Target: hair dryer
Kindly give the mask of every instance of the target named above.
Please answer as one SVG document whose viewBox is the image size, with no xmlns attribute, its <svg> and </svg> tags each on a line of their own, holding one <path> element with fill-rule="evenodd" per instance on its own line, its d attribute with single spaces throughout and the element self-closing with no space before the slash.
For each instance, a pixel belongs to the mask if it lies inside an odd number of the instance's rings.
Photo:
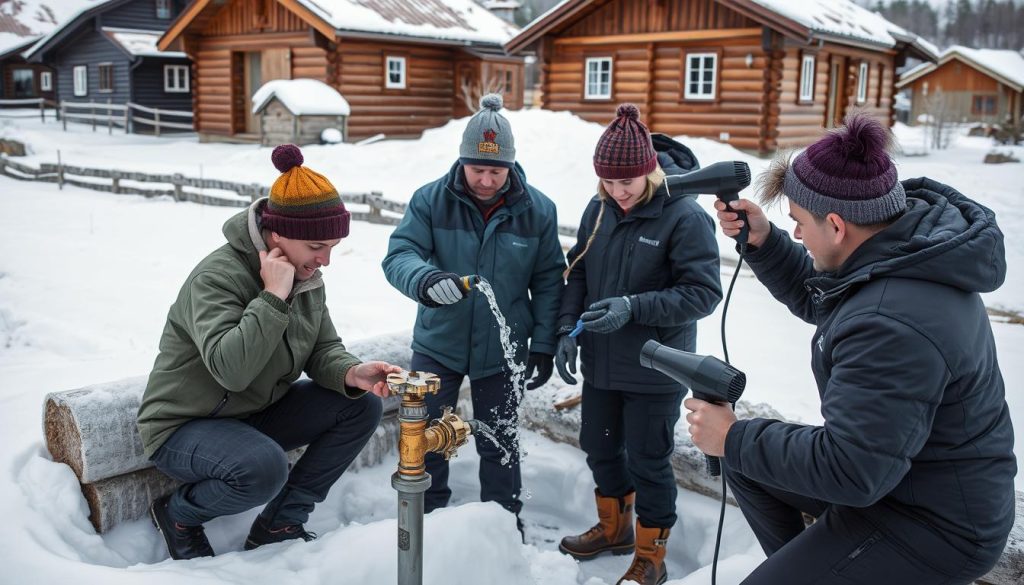
<svg viewBox="0 0 1024 585">
<path fill-rule="evenodd" d="M 648 340 L 643 347 L 640 356 L 640 362 L 643 367 L 658 371 L 691 389 L 693 397 L 710 402 L 734 404 L 741 396 L 745 388 L 746 378 L 744 373 L 712 356 L 703 356 L 665 346 L 654 340 Z M 714 477 L 721 474 L 719 458 L 705 455 L 709 474 Z"/>
<path fill-rule="evenodd" d="M 681 175 L 671 175 L 666 177 L 666 184 L 670 193 L 682 191 L 682 194 L 713 194 L 731 210 L 730 203 L 737 200 L 739 192 L 750 184 L 751 174 L 747 163 L 739 161 L 724 161 Z M 733 210 L 738 214 L 738 218 L 743 222 L 743 226 L 735 238 L 739 244 L 746 246 L 749 232 L 746 215 L 743 211 Z"/>
</svg>

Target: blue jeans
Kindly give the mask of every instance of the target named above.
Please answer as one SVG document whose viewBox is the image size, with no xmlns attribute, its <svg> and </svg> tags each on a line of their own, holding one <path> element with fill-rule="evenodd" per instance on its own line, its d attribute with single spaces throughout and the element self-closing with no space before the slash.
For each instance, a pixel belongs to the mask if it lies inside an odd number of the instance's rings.
<svg viewBox="0 0 1024 585">
<path fill-rule="evenodd" d="M 504 372 L 484 378 L 471 380 L 472 400 L 474 418 L 486 424 L 493 429 L 502 446 L 510 455 L 509 460 L 503 465 L 504 452 L 485 437 L 476 437 L 475 443 L 480 459 L 479 479 L 481 486 L 480 501 L 494 501 L 515 514 L 521 512 L 522 502 L 518 499 L 522 487 L 518 446 L 513 438 L 518 437 L 518 412 L 519 396 L 513 396 L 509 376 Z M 440 381 L 440 389 L 437 395 L 427 395 L 425 399 L 430 419 L 439 418 L 445 406 L 456 407 L 464 374 L 450 370 L 426 355 L 414 351 L 410 369 L 438 374 Z M 449 463 L 438 453 L 428 453 L 425 458 L 426 471 L 431 475 L 432 483 L 424 498 L 425 513 L 448 505 L 452 490 L 448 487 Z"/>
<path fill-rule="evenodd" d="M 358 455 L 378 426 L 382 415 L 381 399 L 371 394 L 353 400 L 306 379 L 292 384 L 285 396 L 267 408 L 244 419 L 222 418 L 195 419 L 179 427 L 153 455 L 152 461 L 162 473 L 185 483 L 172 494 L 168 510 L 172 519 L 184 525 L 198 525 L 216 517 L 237 513 L 268 503 L 260 515 L 267 526 L 276 527 L 305 523 L 315 504 L 324 500 L 330 488 Z M 285 452 L 305 445 L 309 446 L 290 472 Z"/>
<path fill-rule="evenodd" d="M 620 497 L 636 489 L 635 508 L 637 516 L 644 526 L 650 528 L 671 528 L 677 520 L 675 505 L 677 488 L 671 462 L 671 456 L 674 450 L 674 427 L 680 416 L 680 405 L 685 392 L 655 393 L 640 393 L 600 389 L 583 381 L 580 445 L 587 456 L 586 460 L 601 496 Z"/>
</svg>

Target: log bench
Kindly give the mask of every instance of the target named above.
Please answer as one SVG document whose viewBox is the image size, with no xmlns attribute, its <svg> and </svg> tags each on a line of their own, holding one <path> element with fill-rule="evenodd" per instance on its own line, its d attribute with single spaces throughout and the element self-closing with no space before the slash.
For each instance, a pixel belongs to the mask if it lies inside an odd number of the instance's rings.
<svg viewBox="0 0 1024 585">
<path fill-rule="evenodd" d="M 105 533 L 118 524 L 142 518 L 153 500 L 172 491 L 181 484 L 157 470 L 145 456 L 136 424 L 136 416 L 148 376 L 139 376 L 62 392 L 50 393 L 45 397 L 43 425 L 46 446 L 54 461 L 67 464 L 77 476 L 90 511 L 89 520 L 98 533 Z M 396 447 L 399 434 L 397 418 L 398 397 L 389 397 L 384 404 L 385 413 L 380 426 L 349 469 L 376 465 Z M 383 360 L 407 368 L 412 358 L 408 333 L 370 338 L 349 344 L 349 351 L 364 359 Z M 288 452 L 289 462 L 294 463 L 303 452 L 302 448 Z"/>
</svg>

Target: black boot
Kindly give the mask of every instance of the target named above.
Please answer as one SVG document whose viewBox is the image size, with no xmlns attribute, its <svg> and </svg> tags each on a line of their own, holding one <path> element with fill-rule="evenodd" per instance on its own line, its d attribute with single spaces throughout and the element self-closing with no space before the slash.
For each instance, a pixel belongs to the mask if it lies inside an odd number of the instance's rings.
<svg viewBox="0 0 1024 585">
<path fill-rule="evenodd" d="M 150 505 L 150 515 L 153 522 L 162 536 L 171 558 L 177 560 L 190 559 L 200 557 L 214 556 L 214 552 L 206 536 L 202 525 L 194 526 L 184 526 L 172 520 L 168 512 L 168 503 L 170 499 L 170 494 L 157 499 Z"/>
<path fill-rule="evenodd" d="M 272 529 L 264 524 L 264 520 L 258 516 L 252 526 L 244 545 L 244 550 L 251 550 L 263 545 L 281 542 L 300 538 L 305 541 L 311 541 L 317 538 L 317 534 L 305 530 L 301 524 L 284 526 Z"/>
</svg>

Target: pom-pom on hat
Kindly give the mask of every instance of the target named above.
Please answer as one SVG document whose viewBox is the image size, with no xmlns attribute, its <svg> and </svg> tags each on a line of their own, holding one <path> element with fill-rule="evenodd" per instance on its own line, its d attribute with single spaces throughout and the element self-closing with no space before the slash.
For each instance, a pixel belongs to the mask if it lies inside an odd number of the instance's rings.
<svg viewBox="0 0 1024 585">
<path fill-rule="evenodd" d="M 271 155 L 272 164 L 282 173 L 271 187 L 268 203 L 264 206 L 261 217 L 261 226 L 276 232 L 286 238 L 302 240 L 330 240 L 344 238 L 349 234 L 350 214 L 346 209 L 337 191 L 328 179 L 302 165 L 304 158 L 299 148 L 291 143 L 275 147 Z"/>
<path fill-rule="evenodd" d="M 514 139 L 509 122 L 500 112 L 503 106 L 503 100 L 500 94 L 487 94 L 481 98 L 479 111 L 470 119 L 464 132 L 460 148 L 460 162 L 464 165 L 498 166 L 512 168 L 515 162 L 515 148 Z"/>
<path fill-rule="evenodd" d="M 616 117 L 606 129 L 598 141 L 593 158 L 595 172 L 601 179 L 625 179 L 646 176 L 657 167 L 657 156 L 652 143 L 649 129 L 639 120 L 640 112 L 636 105 L 629 103 L 624 103 L 617 108 Z"/>
<path fill-rule="evenodd" d="M 820 218 L 832 212 L 857 225 L 870 225 L 884 222 L 901 213 L 906 207 L 906 195 L 889 153 L 892 143 L 891 132 L 876 119 L 866 114 L 858 113 L 847 118 L 845 125 L 814 143 L 796 157 L 786 172 L 783 184 L 783 193 L 793 202 Z"/>
</svg>

